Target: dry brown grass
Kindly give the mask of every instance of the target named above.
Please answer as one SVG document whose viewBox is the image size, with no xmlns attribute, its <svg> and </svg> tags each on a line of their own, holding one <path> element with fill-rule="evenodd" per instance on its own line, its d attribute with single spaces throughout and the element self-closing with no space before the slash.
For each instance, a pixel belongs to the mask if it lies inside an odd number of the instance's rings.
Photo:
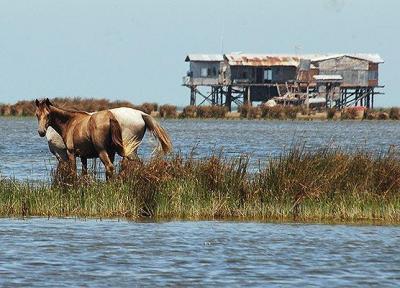
<svg viewBox="0 0 400 288">
<path fill-rule="evenodd" d="M 158 110 L 158 104 L 156 103 L 148 103 L 146 102 L 139 105 L 133 105 L 132 108 L 145 112 L 145 113 L 150 115 L 153 112 Z M 127 107 L 129 107 L 128 105 Z"/>
<path fill-rule="evenodd" d="M 238 112 L 239 112 L 241 117 L 244 118 L 251 119 L 255 119 L 259 118 L 261 114 L 261 110 L 260 107 L 256 106 L 252 106 L 248 104 L 241 105 L 243 106 L 238 107 Z"/>
<path fill-rule="evenodd" d="M 393 108 L 390 108 L 389 114 L 389 118 L 393 120 L 400 120 L 400 108 L 396 107 L 391 107 Z"/>
<path fill-rule="evenodd" d="M 196 118 L 196 114 L 197 108 L 195 105 L 191 105 L 184 107 L 182 112 L 180 116 L 182 117 L 180 118 Z"/>
<path fill-rule="evenodd" d="M 214 105 L 212 106 L 200 106 L 196 107 L 196 116 L 199 118 L 225 118 L 225 115 L 228 111 L 227 107 L 223 106 L 218 106 Z"/>
<path fill-rule="evenodd" d="M 271 107 L 267 107 L 269 106 L 262 105 L 261 108 L 261 117 L 265 119 L 271 119 L 284 120 L 289 119 L 293 120 L 297 118 L 298 113 L 301 113 L 306 114 L 303 108 L 299 106 L 288 106 L 278 105 Z"/>
<path fill-rule="evenodd" d="M 56 98 L 50 99 L 54 104 L 62 108 L 70 109 L 75 110 L 92 112 L 97 111 L 115 108 L 124 106 L 125 107 L 138 108 L 131 103 L 126 101 L 112 101 L 105 99 L 87 99 L 76 97 L 74 98 Z M 34 101 L 20 101 L 12 105 L 0 105 L 0 111 L 1 115 L 6 116 L 33 116 L 35 111 Z"/>
<path fill-rule="evenodd" d="M 177 107 L 173 105 L 165 104 L 166 105 L 161 105 L 159 108 L 160 117 L 167 118 L 176 118 L 177 116 Z"/>
</svg>

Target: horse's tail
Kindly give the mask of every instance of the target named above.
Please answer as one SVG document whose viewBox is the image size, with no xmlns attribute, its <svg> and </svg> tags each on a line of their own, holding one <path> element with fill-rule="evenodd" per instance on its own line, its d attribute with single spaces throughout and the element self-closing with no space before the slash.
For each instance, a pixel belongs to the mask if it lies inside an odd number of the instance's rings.
<svg viewBox="0 0 400 288">
<path fill-rule="evenodd" d="M 169 136 L 166 132 L 154 118 L 148 114 L 142 113 L 142 117 L 146 125 L 146 128 L 150 130 L 153 133 L 154 137 L 158 139 L 161 145 L 162 149 L 165 154 L 171 151 L 172 149 L 172 144 Z"/>
<path fill-rule="evenodd" d="M 111 112 L 109 113 L 110 121 L 110 122 L 111 141 L 116 151 L 120 156 L 125 157 L 126 155 L 123 143 L 122 132 L 121 126 L 112 113 Z"/>
</svg>

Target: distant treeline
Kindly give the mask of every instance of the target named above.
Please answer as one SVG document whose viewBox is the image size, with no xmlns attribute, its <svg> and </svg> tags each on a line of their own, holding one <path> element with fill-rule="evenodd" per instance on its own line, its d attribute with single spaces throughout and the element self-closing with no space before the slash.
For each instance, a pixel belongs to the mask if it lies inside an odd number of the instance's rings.
<svg viewBox="0 0 400 288">
<path fill-rule="evenodd" d="M 228 118 L 267 119 L 276 119 L 280 120 L 293 119 L 303 119 L 301 120 L 316 119 L 353 120 L 357 119 L 380 120 L 400 120 L 400 108 L 396 107 L 389 108 L 369 109 L 362 107 L 351 107 L 340 110 L 335 109 L 319 110 L 308 110 L 304 107 L 300 106 L 289 106 L 277 105 L 272 107 L 264 105 L 255 106 L 245 105 L 239 106 L 237 112 L 228 112 L 228 108 L 221 106 L 185 106 L 182 111 L 178 112 L 177 106 L 168 104 L 162 105 L 155 103 L 143 103 L 138 106 L 127 101 L 112 101 L 105 99 L 62 98 L 55 98 L 51 100 L 57 106 L 70 109 L 92 112 L 124 106 L 134 108 L 143 111 L 148 114 L 152 114 L 164 118 Z M 0 104 L 0 116 L 33 116 L 35 111 L 34 101 L 20 101 L 12 105 Z"/>
<path fill-rule="evenodd" d="M 134 105 L 127 101 L 112 101 L 105 99 L 85 99 L 77 97 L 73 98 L 54 98 L 50 100 L 59 107 L 71 109 L 76 110 L 92 112 L 124 106 L 126 107 L 139 108 L 144 109 L 150 111 L 157 110 L 158 105 L 154 103 L 145 103 L 141 105 Z M 18 101 L 17 103 L 10 105 L 4 104 L 0 106 L 0 115 L 5 116 L 33 116 L 35 112 L 35 106 L 34 101 Z"/>
</svg>

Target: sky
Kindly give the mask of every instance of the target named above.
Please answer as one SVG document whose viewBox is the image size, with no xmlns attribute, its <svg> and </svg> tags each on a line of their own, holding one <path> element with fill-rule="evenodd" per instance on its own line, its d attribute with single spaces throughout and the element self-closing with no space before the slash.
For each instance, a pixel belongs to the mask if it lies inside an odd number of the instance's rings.
<svg viewBox="0 0 400 288">
<path fill-rule="evenodd" d="M 188 69 L 188 63 L 183 61 L 188 53 L 219 53 L 223 52 L 268 53 L 379 53 L 386 63 L 380 65 L 379 80 L 385 94 L 376 96 L 376 106 L 400 106 L 400 93 L 395 90 L 400 81 L 400 40 L 399 36 L 400 26 L 400 1 L 333 0 L 311 1 L 280 0 L 276 1 L 254 0 L 241 1 L 225 0 L 126 1 L 116 0 L 0 0 L 0 103 L 13 103 L 19 100 L 49 97 L 63 97 L 106 98 L 112 100 L 127 100 L 136 104 L 146 102 L 169 103 L 182 106 L 189 104 L 189 89 L 181 86 L 182 78 Z"/>
</svg>

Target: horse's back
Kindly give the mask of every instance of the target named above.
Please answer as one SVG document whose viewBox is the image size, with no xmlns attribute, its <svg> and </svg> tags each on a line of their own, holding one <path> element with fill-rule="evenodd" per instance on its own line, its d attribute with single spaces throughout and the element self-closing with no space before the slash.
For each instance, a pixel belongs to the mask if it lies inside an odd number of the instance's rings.
<svg viewBox="0 0 400 288">
<path fill-rule="evenodd" d="M 121 108 L 116 108 L 109 110 L 114 116 L 116 118 L 122 129 L 123 139 L 125 133 L 125 136 L 131 135 L 135 135 L 139 134 L 143 132 L 145 127 L 145 123 L 142 117 L 143 112 L 138 110 L 126 107 L 119 107 Z"/>
<path fill-rule="evenodd" d="M 135 152 L 143 138 L 145 131 L 146 126 L 142 116 L 144 112 L 132 108 L 124 107 L 120 107 L 109 110 L 114 116 L 118 122 L 121 128 L 122 133 L 122 137 L 125 149 L 127 156 Z"/>
<path fill-rule="evenodd" d="M 127 107 L 121 107 L 117 108 L 114 108 L 109 110 L 115 117 L 122 127 L 122 125 L 127 125 L 129 126 L 137 124 L 144 123 L 142 116 L 143 112 L 142 111 Z"/>
</svg>

